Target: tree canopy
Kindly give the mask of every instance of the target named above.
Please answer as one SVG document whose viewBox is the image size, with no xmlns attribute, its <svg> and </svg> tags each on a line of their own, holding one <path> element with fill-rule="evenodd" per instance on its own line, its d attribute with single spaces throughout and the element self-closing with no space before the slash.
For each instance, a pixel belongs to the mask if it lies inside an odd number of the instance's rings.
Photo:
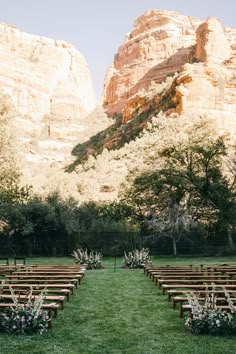
<svg viewBox="0 0 236 354">
<path fill-rule="evenodd" d="M 207 229 L 213 226 L 230 231 L 235 225 L 236 202 L 235 197 L 235 171 L 230 171 L 231 175 L 224 173 L 222 161 L 227 154 L 224 138 L 208 134 L 208 126 L 206 121 L 199 120 L 194 122 L 185 139 L 176 139 L 176 143 L 173 141 L 165 146 L 155 148 L 147 152 L 146 168 L 142 170 L 136 169 L 130 173 L 129 182 L 123 189 L 122 198 L 136 209 L 137 214 L 142 215 L 151 230 L 158 234 L 171 237 L 173 242 L 173 253 L 177 252 L 177 244 L 184 232 L 197 222 Z M 232 239 L 228 233 L 229 247 L 234 248 Z"/>
</svg>

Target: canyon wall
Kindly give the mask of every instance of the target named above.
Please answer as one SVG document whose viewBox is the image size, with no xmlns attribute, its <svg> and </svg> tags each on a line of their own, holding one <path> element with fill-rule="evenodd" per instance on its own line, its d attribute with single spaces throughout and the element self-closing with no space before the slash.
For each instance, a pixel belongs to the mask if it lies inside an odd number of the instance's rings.
<svg viewBox="0 0 236 354">
<path fill-rule="evenodd" d="M 85 113 L 94 108 L 95 98 L 89 70 L 86 62 L 84 58 L 75 48 L 72 44 L 68 44 L 62 41 L 56 41 L 48 38 L 32 35 L 22 32 L 13 26 L 2 24 L 0 26 L 0 84 L 3 89 L 12 96 L 13 102 L 19 114 L 24 117 L 30 116 L 35 121 L 40 121 L 45 114 L 59 115 L 70 117 L 80 116 Z"/>
<path fill-rule="evenodd" d="M 134 106 L 133 110 L 137 109 L 141 91 L 146 90 L 154 83 L 160 83 L 168 77 L 177 72 L 181 72 L 179 94 L 176 100 L 182 102 L 178 104 L 178 113 L 189 108 L 196 107 L 198 110 L 204 100 L 204 113 L 212 109 L 212 99 L 216 106 L 221 106 L 221 119 L 230 112 L 234 114 L 235 108 L 231 105 L 235 103 L 234 94 L 234 59 L 229 59 L 235 56 L 236 42 L 236 30 L 222 27 L 218 19 L 210 18 L 205 21 L 194 17 L 185 16 L 178 13 L 167 11 L 152 10 L 147 12 L 135 21 L 133 31 L 126 36 L 125 42 L 119 49 L 112 64 L 109 68 L 106 76 L 102 100 L 104 109 L 108 114 L 123 113 L 124 123 L 129 119 L 127 107 Z M 225 93 L 227 97 L 225 101 L 222 97 L 222 87 L 225 81 Z M 191 88 L 191 93 L 186 90 L 188 80 Z M 183 75 L 187 76 L 183 84 Z M 226 64 L 227 58 L 231 61 Z M 139 104 L 142 104 L 142 97 Z M 175 83 L 178 85 L 178 79 Z"/>
<path fill-rule="evenodd" d="M 196 30 L 203 21 L 197 18 L 185 16 L 175 12 L 152 10 L 147 12 L 135 21 L 133 31 L 126 35 L 125 42 L 118 50 L 113 62 L 109 68 L 105 79 L 103 96 L 102 99 L 104 108 L 108 114 L 121 113 L 125 101 L 142 89 L 147 89 L 152 81 L 159 83 L 163 81 L 166 76 L 174 73 L 184 64 L 192 59 L 193 47 L 196 43 Z"/>
<path fill-rule="evenodd" d="M 14 123 L 20 143 L 21 157 L 19 163 L 25 177 L 25 181 L 32 183 L 34 177 L 40 180 L 46 179 L 44 175 L 45 169 L 55 166 L 62 168 L 71 158 L 71 152 L 74 146 L 80 141 L 86 140 L 90 134 L 91 118 L 85 118 L 95 108 L 96 100 L 90 73 L 86 60 L 74 46 L 65 42 L 25 33 L 10 25 L 0 24 L 0 86 L 3 91 L 10 95 L 16 112 L 16 117 Z M 103 129 L 103 124 L 97 129 Z"/>
</svg>

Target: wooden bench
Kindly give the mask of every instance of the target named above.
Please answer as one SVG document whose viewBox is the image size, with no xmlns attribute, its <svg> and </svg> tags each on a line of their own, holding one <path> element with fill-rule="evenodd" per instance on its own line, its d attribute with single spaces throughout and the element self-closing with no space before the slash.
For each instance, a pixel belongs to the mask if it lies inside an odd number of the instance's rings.
<svg viewBox="0 0 236 354">
<path fill-rule="evenodd" d="M 0 275 L 10 274 L 15 271 L 19 269 L 20 269 L 24 268 L 20 265 L 16 266 L 6 265 L 0 265 Z"/>
<path fill-rule="evenodd" d="M 232 263 L 227 264 L 223 263 L 211 263 L 207 264 L 199 264 L 179 265 L 148 265 L 144 267 L 144 273 L 149 274 L 147 273 L 155 271 L 158 272 L 173 272 L 178 271 L 182 272 L 195 270 L 196 271 L 203 271 L 215 270 L 220 271 L 225 269 L 225 268 L 229 269 L 229 267 L 234 267 L 234 270 L 236 270 L 236 264 L 232 265 Z"/>
<path fill-rule="evenodd" d="M 179 284 L 182 285 L 187 284 L 185 285 L 197 284 L 195 285 L 202 284 L 209 284 L 213 283 L 216 285 L 220 284 L 229 285 L 235 285 L 236 287 L 236 279 L 226 279 L 208 278 L 201 278 L 197 279 L 158 279 L 158 284 L 160 289 L 161 288 L 165 285 L 173 284 L 176 285 L 177 288 Z"/>
<path fill-rule="evenodd" d="M 86 269 L 86 267 L 84 266 L 68 265 L 49 265 L 37 264 L 33 264 L 29 266 L 27 266 L 36 269 L 40 269 L 44 270 L 45 269 L 49 269 L 54 270 L 54 269 L 71 270 L 77 270 Z"/>
<path fill-rule="evenodd" d="M 21 282 L 28 282 L 42 283 L 46 282 L 51 283 L 71 283 L 75 284 L 76 288 L 78 287 L 78 284 L 80 284 L 81 276 L 65 276 L 43 275 L 11 275 L 7 276 L 7 278 L 10 283 L 16 282 L 20 283 Z"/>
<path fill-rule="evenodd" d="M 66 289 L 47 289 L 46 294 L 46 296 L 57 296 L 66 298 L 67 301 L 69 301 L 70 297 L 70 290 Z M 14 293 L 18 296 L 28 296 L 30 291 L 31 290 L 27 289 L 23 288 L 24 289 L 14 289 Z M 35 297 L 35 295 L 39 295 L 41 293 L 42 289 L 32 289 L 32 293 Z M 1 295 L 5 295 L 10 294 L 10 288 L 6 288 L 2 290 Z"/>
<path fill-rule="evenodd" d="M 176 274 L 171 274 L 173 275 L 165 274 L 154 274 L 153 276 L 154 278 L 169 279 L 176 279 L 180 278 L 180 279 L 202 278 L 200 277 L 205 278 L 203 277 L 210 278 L 215 277 L 225 279 L 231 279 L 229 275 L 228 274 L 216 273 L 202 273 L 198 272 L 200 273 L 194 273 Z"/>
<path fill-rule="evenodd" d="M 199 275 L 191 274 L 192 275 L 189 274 L 185 275 L 177 275 L 169 276 L 171 275 L 164 276 L 160 275 L 156 276 L 154 274 L 153 278 L 153 282 L 154 280 L 156 285 L 157 285 L 161 282 L 163 282 L 166 280 L 168 283 L 168 280 L 181 280 L 179 281 L 186 280 L 195 280 L 197 281 L 203 279 L 211 280 L 213 281 L 215 279 L 228 281 L 226 280 L 231 279 L 229 276 L 220 274 L 203 274 Z"/>
<path fill-rule="evenodd" d="M 82 279 L 83 278 L 85 274 L 85 270 L 68 270 L 64 271 L 60 270 L 54 270 L 48 269 L 50 270 L 43 269 L 45 270 L 31 268 L 27 268 L 25 269 L 17 270 L 12 272 L 11 275 L 24 275 L 26 276 L 31 275 L 35 275 L 39 276 L 41 275 L 52 276 L 52 275 L 56 276 L 73 277 L 77 277 L 80 279 Z"/>
<path fill-rule="evenodd" d="M 215 288 L 216 289 L 220 287 L 220 288 L 224 288 L 228 290 L 228 289 L 235 290 L 236 292 L 236 284 L 234 285 L 230 284 L 223 284 L 225 283 L 219 284 L 213 284 L 213 286 L 210 282 L 209 284 L 172 284 L 173 285 L 167 284 L 163 284 L 162 287 L 162 292 L 164 295 L 166 291 L 172 289 L 191 289 L 192 291 L 195 290 L 203 290 Z"/>
<path fill-rule="evenodd" d="M 76 288 L 78 287 L 78 279 L 69 279 L 71 280 L 65 279 L 33 279 L 35 278 L 30 279 L 24 278 L 26 279 L 9 279 L 4 283 L 10 286 L 16 284 L 23 284 L 27 283 L 28 285 L 37 286 L 41 285 L 45 287 L 48 285 L 55 285 L 55 288 L 59 283 L 59 285 L 63 285 L 63 284 L 67 285 L 69 284 Z"/>
<path fill-rule="evenodd" d="M 172 299 L 173 308 L 176 308 L 176 304 L 179 303 L 179 304 L 183 304 L 183 303 L 188 301 L 188 297 L 184 296 L 173 296 Z M 215 296 L 215 301 L 218 302 L 227 302 L 227 300 L 225 296 Z M 196 298 L 199 300 L 198 301 L 202 302 L 206 300 L 206 296 L 200 296 Z M 236 301 L 236 297 L 231 297 L 230 299 L 234 302 Z"/>
<path fill-rule="evenodd" d="M 28 269 L 18 271 L 14 271 L 13 275 L 45 275 L 66 275 L 83 276 L 85 272 L 83 271 L 75 271 L 73 270 L 69 271 L 55 270 L 38 270 L 30 269 L 26 268 Z"/>
<path fill-rule="evenodd" d="M 205 274 L 200 271 L 185 271 L 181 272 L 183 271 L 169 272 L 165 272 L 151 271 L 153 272 L 149 272 L 148 275 L 149 278 L 152 279 L 157 276 L 166 276 L 170 275 L 168 276 L 175 275 L 186 275 L 197 274 L 195 275 L 201 274 Z"/>
<path fill-rule="evenodd" d="M 172 300 L 170 299 L 172 298 L 179 295 L 184 295 L 188 293 L 193 293 L 197 295 L 198 296 L 206 295 L 209 291 L 205 289 L 200 289 L 202 290 L 196 289 L 198 290 L 190 289 L 179 290 L 175 289 L 171 289 L 167 291 L 168 297 L 168 301 Z M 220 289 L 214 289 L 214 294 L 220 295 L 220 294 L 224 295 L 225 293 L 224 289 L 218 290 Z M 232 295 L 236 296 L 236 288 L 235 290 L 227 289 L 227 292 L 230 294 L 234 294 Z"/>
<path fill-rule="evenodd" d="M 206 274 L 206 276 L 213 275 L 218 275 L 218 276 L 222 275 L 223 277 L 227 275 L 222 273 L 223 272 L 213 271 L 206 271 L 201 270 L 197 271 L 192 271 L 178 272 L 180 271 L 174 272 L 153 272 L 149 273 L 149 279 L 150 277 L 153 281 L 155 277 L 165 277 L 169 276 L 169 277 L 173 276 L 174 277 L 180 276 L 185 276 L 190 275 L 188 276 L 194 275 L 198 276 L 197 275 L 201 276 L 202 274 L 203 278 Z M 229 275 L 228 277 L 230 277 Z"/>
<path fill-rule="evenodd" d="M 169 268 L 150 268 L 145 270 L 145 272 L 148 276 L 148 274 L 154 272 L 161 273 L 170 272 L 168 273 L 177 272 L 183 272 L 190 271 L 188 272 L 195 271 L 200 271 L 203 269 L 199 267 L 194 267 L 178 268 L 171 268 L 167 267 Z"/>
<path fill-rule="evenodd" d="M 183 303 L 180 307 L 179 317 L 183 317 L 183 312 L 185 311 L 189 311 L 190 315 L 192 314 L 192 306 L 188 304 L 184 305 Z M 217 310 L 218 309 L 227 310 L 231 310 L 231 307 L 227 305 L 216 305 Z M 234 310 L 236 310 L 236 306 L 233 306 Z"/>
<path fill-rule="evenodd" d="M 52 301 L 60 304 L 62 310 L 64 307 L 65 296 L 61 296 L 43 295 L 43 300 L 46 301 Z M 29 295 L 23 294 L 14 294 L 14 295 L 20 303 L 21 301 L 24 302 L 25 302 L 29 300 Z M 13 298 L 11 294 L 0 294 L 0 300 L 3 299 L 11 299 Z M 30 298 L 33 300 L 35 300 L 39 298 L 39 296 L 37 295 L 32 295 Z"/>
<path fill-rule="evenodd" d="M 41 290 L 45 289 L 48 291 L 46 292 L 51 292 L 52 289 L 69 290 L 73 295 L 74 291 L 74 284 L 69 283 L 65 284 L 60 284 L 62 283 L 56 284 L 47 284 L 49 283 L 42 284 L 38 284 L 32 283 L 34 284 L 24 283 L 15 283 L 11 284 L 4 283 L 1 287 L 2 290 L 10 290 L 11 287 L 14 291 L 20 289 L 18 290 L 26 289 L 29 291 L 32 287 L 33 289 L 33 291 L 38 290 L 38 291 Z"/>
</svg>

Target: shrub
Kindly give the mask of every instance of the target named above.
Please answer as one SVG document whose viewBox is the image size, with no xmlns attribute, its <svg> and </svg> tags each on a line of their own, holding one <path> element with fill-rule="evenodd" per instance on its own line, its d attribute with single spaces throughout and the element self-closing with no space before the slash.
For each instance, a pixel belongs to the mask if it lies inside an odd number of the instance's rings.
<svg viewBox="0 0 236 354">
<path fill-rule="evenodd" d="M 216 296 L 213 289 L 207 293 L 206 299 L 204 303 L 200 304 L 196 295 L 192 293 L 187 295 L 189 303 L 192 307 L 191 311 L 191 315 L 188 316 L 185 323 L 187 330 L 194 334 L 224 335 L 236 334 L 236 311 L 228 293 L 227 293 L 225 289 L 225 296 L 229 306 L 230 306 L 230 312 L 221 309 L 216 307 Z"/>
<path fill-rule="evenodd" d="M 141 250 L 136 250 L 128 252 L 128 254 L 127 255 L 125 251 L 124 254 L 124 262 L 126 267 L 131 268 L 143 268 L 145 264 L 150 264 L 151 262 L 151 258 L 149 254 L 149 249 L 142 248 Z"/>
<path fill-rule="evenodd" d="M 89 252 L 86 248 L 85 250 L 78 248 L 77 250 L 73 251 L 72 256 L 74 258 L 74 262 L 78 264 L 81 264 L 86 265 L 87 269 L 98 269 L 102 268 L 102 254 L 96 251 L 91 251 Z"/>
<path fill-rule="evenodd" d="M 12 289 L 11 290 L 14 307 L 13 306 L 8 310 L 0 314 L 0 326 L 1 330 L 6 332 L 10 334 L 25 335 L 34 334 L 39 334 L 41 335 L 47 332 L 48 328 L 49 317 L 47 311 L 43 310 L 42 308 L 44 291 L 43 290 L 37 298 L 38 299 L 32 300 L 32 288 L 29 296 L 29 300 L 25 304 L 19 303 L 17 298 L 14 293 Z"/>
</svg>

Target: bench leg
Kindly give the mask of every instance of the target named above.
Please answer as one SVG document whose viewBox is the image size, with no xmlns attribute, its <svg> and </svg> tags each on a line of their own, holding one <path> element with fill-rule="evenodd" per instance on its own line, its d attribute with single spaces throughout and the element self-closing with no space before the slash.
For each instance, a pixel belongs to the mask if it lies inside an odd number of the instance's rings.
<svg viewBox="0 0 236 354">
<path fill-rule="evenodd" d="M 52 328 L 52 311 L 50 308 L 48 311 L 49 320 L 48 323 L 48 328 Z"/>
<path fill-rule="evenodd" d="M 54 310 L 53 308 L 54 316 L 55 317 L 57 317 L 58 313 L 58 309 L 56 307 Z"/>
<path fill-rule="evenodd" d="M 182 318 L 183 316 L 183 312 L 182 301 L 180 304 L 179 313 L 179 317 Z"/>
</svg>

